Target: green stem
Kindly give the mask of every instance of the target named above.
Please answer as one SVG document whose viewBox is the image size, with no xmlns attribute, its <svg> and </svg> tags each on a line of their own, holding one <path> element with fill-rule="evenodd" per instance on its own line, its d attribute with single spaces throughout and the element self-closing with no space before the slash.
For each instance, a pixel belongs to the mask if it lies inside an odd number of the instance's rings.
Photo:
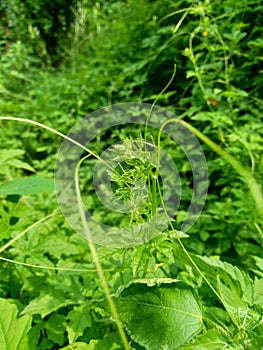
<svg viewBox="0 0 263 350">
<path fill-rule="evenodd" d="M 58 271 L 77 272 L 96 272 L 97 274 L 97 269 L 93 269 L 69 268 L 65 268 L 52 266 L 38 265 L 26 263 L 15 260 L 2 257 L 0 257 L 0 260 L 7 261 L 5 262 L 16 264 L 14 265 L 19 265 L 27 267 L 31 267 L 41 269 L 53 270 Z M 114 269 L 103 269 L 103 271 L 114 271 Z"/>
<path fill-rule="evenodd" d="M 152 182 L 152 186 L 151 190 L 152 196 L 152 215 L 155 215 L 157 210 L 157 189 L 156 187 L 157 183 L 157 179 L 158 179 L 156 174 L 153 174 L 151 178 Z"/>
<path fill-rule="evenodd" d="M 214 151 L 227 161 L 245 180 L 253 196 L 258 210 L 261 217 L 263 217 L 263 197 L 260 185 L 256 181 L 250 171 L 246 168 L 238 161 L 231 155 L 224 150 L 214 142 L 197 129 L 188 123 L 179 119 L 172 118 L 166 121 L 159 130 L 157 147 L 160 148 L 161 136 L 163 130 L 167 124 L 172 123 L 178 123 L 184 126 L 191 131 L 200 139 L 210 147 Z M 179 236 L 177 239 L 183 251 L 189 260 L 211 289 L 222 303 L 223 304 L 222 298 L 200 269 L 186 249 Z M 262 231 L 259 226 L 255 224 L 256 227 L 262 236 Z M 173 231 L 176 232 L 176 231 L 171 222 L 170 225 Z M 165 212 L 166 212 L 165 206 L 163 205 Z"/>
<path fill-rule="evenodd" d="M 47 130 L 57 135 L 81 148 L 98 159 L 99 157 L 95 153 L 88 149 L 84 146 L 75 140 L 54 129 L 41 123 L 28 119 L 25 118 L 11 117 L 0 116 L 0 120 L 18 121 L 21 122 L 34 125 Z"/>
<path fill-rule="evenodd" d="M 89 248 L 95 264 L 100 280 L 103 289 L 111 311 L 112 315 L 116 322 L 117 327 L 120 335 L 121 340 L 124 346 L 125 350 L 129 350 L 130 349 L 128 341 L 120 320 L 116 306 L 111 295 L 109 287 L 106 278 L 104 274 L 103 269 L 98 256 L 95 245 L 92 241 L 92 236 L 86 219 L 84 206 L 81 198 L 81 194 L 79 186 L 79 178 L 78 174 L 81 163 L 91 155 L 87 155 L 80 160 L 77 165 L 75 171 L 75 185 L 80 216 L 81 216 L 81 220 L 85 235 L 88 242 Z"/>
<path fill-rule="evenodd" d="M 174 64 L 174 66 L 173 73 L 171 78 L 164 88 L 163 89 L 158 95 L 154 101 L 152 105 L 148 116 L 147 117 L 145 124 L 145 130 L 144 135 L 145 141 L 147 138 L 147 129 L 150 118 L 154 107 L 159 99 L 162 95 L 167 89 L 170 86 L 174 79 L 176 72 L 176 64 Z"/>
</svg>

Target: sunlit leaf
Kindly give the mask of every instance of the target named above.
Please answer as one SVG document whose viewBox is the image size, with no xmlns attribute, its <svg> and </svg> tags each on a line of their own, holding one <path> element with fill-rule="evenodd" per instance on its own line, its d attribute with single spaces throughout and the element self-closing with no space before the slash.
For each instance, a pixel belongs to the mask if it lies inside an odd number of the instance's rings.
<svg viewBox="0 0 263 350">
<path fill-rule="evenodd" d="M 4 299 L 0 299 L 0 350 L 27 350 L 26 336 L 30 328 L 32 319 L 29 315 L 25 315 L 19 318 L 17 317 L 18 311 L 17 306 Z"/>
<path fill-rule="evenodd" d="M 194 294 L 187 285 L 176 280 L 166 279 L 142 279 L 131 282 L 127 287 L 122 290 L 116 298 L 116 301 L 121 320 L 129 333 L 132 339 L 149 350 L 158 350 L 162 349 L 173 350 L 177 349 L 188 342 L 202 330 L 202 314 L 200 306 L 196 300 Z"/>
<path fill-rule="evenodd" d="M 224 339 L 223 336 L 219 335 L 216 329 L 212 329 L 200 335 L 190 344 L 182 348 L 184 349 L 181 350 L 214 350 L 231 349 L 229 348 L 227 343 Z"/>
<path fill-rule="evenodd" d="M 31 177 L 27 177 L 16 179 L 12 181 L 6 182 L 0 185 L 0 195 L 32 195 L 41 193 L 50 192 L 54 191 L 54 184 L 51 180 L 37 176 L 29 176 Z"/>
<path fill-rule="evenodd" d="M 22 313 L 23 314 L 31 314 L 29 315 L 39 314 L 43 317 L 44 317 L 57 310 L 60 308 L 70 304 L 70 302 L 62 298 L 60 299 L 55 297 L 48 294 L 41 293 L 38 297 L 32 300 L 25 308 Z"/>
</svg>

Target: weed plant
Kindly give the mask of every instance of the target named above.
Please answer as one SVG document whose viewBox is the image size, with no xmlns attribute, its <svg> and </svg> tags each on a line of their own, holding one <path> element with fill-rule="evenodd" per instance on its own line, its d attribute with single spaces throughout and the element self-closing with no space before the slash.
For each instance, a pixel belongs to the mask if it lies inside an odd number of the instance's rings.
<svg viewBox="0 0 263 350">
<path fill-rule="evenodd" d="M 147 1 L 114 2 L 89 10 L 84 6 L 80 11 L 89 15 L 90 25 L 89 42 L 81 48 L 78 43 L 84 43 L 87 33 L 78 31 L 78 38 L 69 49 L 68 58 L 59 68 L 44 67 L 25 42 L 17 41 L 1 59 L 1 114 L 0 189 L 1 241 L 0 300 L 1 348 L 8 350 L 49 349 L 148 349 L 152 350 L 167 349 L 261 349 L 263 341 L 263 265 L 262 242 L 263 238 L 262 161 L 262 83 L 260 78 L 262 57 L 261 18 L 263 6 L 254 0 L 242 2 L 227 0 L 222 4 L 218 1 L 168 1 L 151 4 Z M 133 127 L 113 128 L 99 135 L 89 146 L 75 170 L 75 187 L 78 194 L 79 211 L 86 238 L 79 235 L 67 224 L 57 204 L 52 177 L 58 148 L 70 128 L 87 113 L 109 104 L 124 101 L 148 102 L 166 107 L 178 116 L 172 123 L 180 123 L 198 137 L 205 152 L 209 171 L 209 189 L 207 201 L 199 219 L 187 233 L 179 231 L 192 195 L 193 181 L 190 164 L 178 146 L 160 130 Z M 142 162 L 139 156 L 143 148 L 137 150 L 138 158 L 131 157 L 129 142 L 135 138 L 167 151 L 179 168 L 182 185 L 182 202 L 169 226 L 149 241 L 136 246 L 114 249 L 92 243 L 83 209 L 83 202 L 101 222 L 127 227 L 144 222 L 163 204 L 162 191 L 164 185 L 151 164 Z M 116 196 L 123 201 L 134 200 L 134 209 L 130 216 L 108 211 L 101 205 L 93 189 L 93 169 L 102 151 L 121 140 L 125 146 L 123 153 L 129 160 L 122 161 L 116 171 L 109 171 Z M 148 201 L 140 181 L 147 184 Z"/>
</svg>

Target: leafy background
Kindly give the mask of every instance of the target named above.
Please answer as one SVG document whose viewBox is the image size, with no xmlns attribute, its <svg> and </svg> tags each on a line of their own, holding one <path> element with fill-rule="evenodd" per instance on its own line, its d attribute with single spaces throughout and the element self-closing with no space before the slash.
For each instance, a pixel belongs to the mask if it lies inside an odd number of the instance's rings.
<svg viewBox="0 0 263 350">
<path fill-rule="evenodd" d="M 263 100 L 262 60 L 263 56 L 262 23 L 263 5 L 254 0 L 198 1 L 144 0 L 112 1 L 70 0 L 4 1 L 0 4 L 1 35 L 0 108 L 2 116 L 26 118 L 39 122 L 65 133 L 79 120 L 88 113 L 110 104 L 135 101 L 153 103 L 157 98 L 157 104 L 170 110 L 181 119 L 191 124 L 239 161 L 262 186 L 263 162 L 262 120 Z M 180 242 L 173 229 L 167 230 L 148 243 L 131 249 L 113 250 L 97 246 L 97 252 L 132 349 L 262 349 L 263 337 L 262 311 L 263 307 L 263 289 L 262 218 L 242 174 L 206 144 L 202 143 L 209 169 L 209 192 L 205 207 L 198 221 Z M 52 181 L 56 158 L 61 141 L 58 136 L 31 124 L 0 120 L 1 129 L 0 172 L 1 259 L 0 282 L 0 349 L 123 349 L 122 344 L 109 310 L 87 242 L 70 228 L 59 213 Z M 178 228 L 183 219 L 191 193 L 191 166 L 170 140 L 164 138 L 162 147 L 169 150 L 179 169 L 183 188 L 183 200 L 176 217 Z M 113 128 L 110 135 L 103 135 L 93 146 L 95 150 L 103 149 L 117 140 L 130 138 L 135 132 L 130 126 L 120 131 Z M 94 196 L 85 199 L 99 218 L 103 219 L 103 211 Z M 176 65 L 175 77 L 165 91 L 160 95 L 172 76 Z M 87 168 L 85 181 L 90 182 L 92 171 Z M 112 222 L 116 219 L 113 214 L 106 219 Z"/>
</svg>

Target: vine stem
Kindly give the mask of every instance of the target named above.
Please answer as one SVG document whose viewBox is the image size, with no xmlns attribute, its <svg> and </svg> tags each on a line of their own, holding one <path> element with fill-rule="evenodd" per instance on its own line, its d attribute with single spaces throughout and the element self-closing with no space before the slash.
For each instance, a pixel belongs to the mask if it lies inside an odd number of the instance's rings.
<svg viewBox="0 0 263 350">
<path fill-rule="evenodd" d="M 5 120 L 23 122 L 29 124 L 31 124 L 47 130 L 55 134 L 72 143 L 81 148 L 90 154 L 97 158 L 99 158 L 98 155 L 93 152 L 84 146 L 80 143 L 64 134 L 58 131 L 57 130 L 46 125 L 35 121 L 30 119 L 16 117 L 12 117 L 0 116 L 0 120 Z"/>
<path fill-rule="evenodd" d="M 15 242 L 22 237 L 33 228 L 41 223 L 58 214 L 59 214 L 59 212 L 55 212 L 37 221 L 28 227 L 23 231 L 13 238 L 0 248 L 0 253 L 1 253 L 5 250 Z"/>
<path fill-rule="evenodd" d="M 67 268 L 51 266 L 39 265 L 32 264 L 26 263 L 19 261 L 2 257 L 0 257 L 0 260 L 15 264 L 15 265 L 19 265 L 27 267 L 31 267 L 41 269 L 53 270 L 57 271 L 74 272 L 97 272 L 97 270 L 95 269 L 88 269 L 74 268 Z M 115 271 L 112 269 L 103 269 L 103 271 Z"/>
<path fill-rule="evenodd" d="M 115 304 L 111 295 L 109 287 L 106 278 L 104 274 L 103 269 L 98 256 L 95 245 L 92 241 L 92 236 L 86 219 L 84 206 L 81 198 L 81 194 L 79 186 L 79 177 L 78 175 L 81 163 L 90 156 L 87 155 L 80 160 L 77 165 L 75 171 L 75 186 L 80 216 L 85 235 L 88 242 L 89 248 L 95 264 L 101 283 L 111 311 L 112 315 L 115 320 L 122 342 L 124 346 L 125 350 L 129 350 L 130 349 L 128 341 L 120 320 L 118 312 Z"/>
<path fill-rule="evenodd" d="M 263 218 L 263 196 L 262 191 L 260 186 L 249 170 L 250 169 L 245 168 L 242 164 L 231 155 L 206 136 L 200 131 L 188 123 L 180 119 L 173 118 L 166 121 L 159 130 L 157 147 L 160 148 L 161 136 L 162 132 L 166 125 L 170 123 L 178 123 L 184 126 L 196 135 L 200 139 L 206 144 L 214 151 L 223 158 L 243 177 L 247 184 L 255 201 L 256 206 L 261 217 Z M 197 271 L 222 303 L 224 305 L 222 298 L 213 286 L 209 281 L 188 252 L 179 236 L 177 239 L 183 251 Z M 263 237 L 263 233 L 258 224 L 255 225 L 262 237 Z M 171 228 L 176 232 L 171 222 L 170 224 Z M 163 202 L 162 202 L 165 212 L 166 210 Z M 160 191 L 159 185 L 158 190 Z"/>
</svg>

